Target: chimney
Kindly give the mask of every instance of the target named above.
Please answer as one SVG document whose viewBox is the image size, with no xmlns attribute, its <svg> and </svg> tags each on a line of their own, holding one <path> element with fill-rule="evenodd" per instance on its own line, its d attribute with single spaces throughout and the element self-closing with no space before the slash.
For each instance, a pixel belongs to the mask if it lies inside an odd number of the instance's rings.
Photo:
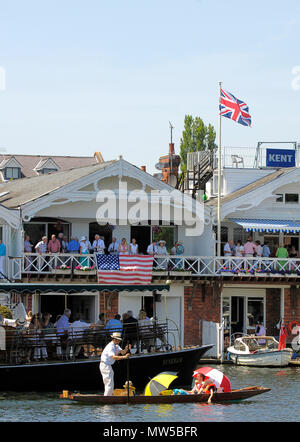
<svg viewBox="0 0 300 442">
<path fill-rule="evenodd" d="M 146 172 L 146 166 L 142 166 L 140 167 L 142 171 Z"/>
<path fill-rule="evenodd" d="M 97 163 L 103 163 L 104 161 L 103 157 L 102 156 L 101 152 L 95 152 L 94 154 L 94 158 L 95 158 Z"/>
</svg>

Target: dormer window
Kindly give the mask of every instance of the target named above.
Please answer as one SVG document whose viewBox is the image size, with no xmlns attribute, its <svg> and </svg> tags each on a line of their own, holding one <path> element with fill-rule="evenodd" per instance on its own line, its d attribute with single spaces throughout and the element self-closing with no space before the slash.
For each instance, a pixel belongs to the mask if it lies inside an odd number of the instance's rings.
<svg viewBox="0 0 300 442">
<path fill-rule="evenodd" d="M 5 179 L 8 180 L 13 179 L 17 179 L 21 178 L 21 168 L 17 167 L 7 167 L 3 169 L 5 170 L 4 171 Z"/>
<path fill-rule="evenodd" d="M 52 173 L 57 171 L 57 169 L 45 168 L 42 169 L 38 171 L 40 172 L 38 173 L 43 174 L 47 174 Z"/>
<path fill-rule="evenodd" d="M 51 173 L 56 172 L 59 170 L 59 166 L 56 163 L 52 158 L 46 158 L 41 159 L 34 169 L 37 174 L 40 175 L 45 175 Z"/>
</svg>

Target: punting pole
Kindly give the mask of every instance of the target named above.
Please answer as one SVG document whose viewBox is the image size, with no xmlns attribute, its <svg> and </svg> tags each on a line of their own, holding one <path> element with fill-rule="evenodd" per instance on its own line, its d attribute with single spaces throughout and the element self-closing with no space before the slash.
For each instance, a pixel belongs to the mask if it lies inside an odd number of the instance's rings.
<svg viewBox="0 0 300 442">
<path fill-rule="evenodd" d="M 129 402 L 129 358 L 127 358 L 127 402 Z"/>
<path fill-rule="evenodd" d="M 219 130 L 218 151 L 218 183 L 217 204 L 217 256 L 220 257 L 221 255 L 221 113 L 219 110 Z M 222 82 L 219 82 L 220 96 L 221 97 Z"/>
</svg>

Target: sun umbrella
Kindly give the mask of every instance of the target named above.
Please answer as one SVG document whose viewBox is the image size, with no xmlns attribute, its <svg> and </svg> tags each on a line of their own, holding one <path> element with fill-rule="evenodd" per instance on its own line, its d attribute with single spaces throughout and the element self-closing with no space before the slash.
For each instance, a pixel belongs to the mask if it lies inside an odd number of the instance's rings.
<svg viewBox="0 0 300 442">
<path fill-rule="evenodd" d="M 220 371 L 216 369 L 209 367 L 202 367 L 194 371 L 193 376 L 194 377 L 201 373 L 201 374 L 205 375 L 206 379 L 211 379 L 217 387 L 223 388 L 224 393 L 225 392 L 230 392 L 231 390 L 231 385 L 229 379 Z"/>
<path fill-rule="evenodd" d="M 165 371 L 167 372 L 162 372 L 150 380 L 150 381 L 146 386 L 144 392 L 144 396 L 158 395 L 164 390 L 168 388 L 171 383 L 178 377 L 176 373 L 174 372 L 169 372 Z"/>
</svg>

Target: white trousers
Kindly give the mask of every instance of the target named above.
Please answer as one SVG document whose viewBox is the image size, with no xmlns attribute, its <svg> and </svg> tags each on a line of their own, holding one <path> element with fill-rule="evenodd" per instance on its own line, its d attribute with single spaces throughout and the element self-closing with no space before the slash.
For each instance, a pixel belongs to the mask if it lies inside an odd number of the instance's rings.
<svg viewBox="0 0 300 442">
<path fill-rule="evenodd" d="M 112 368 L 111 365 L 108 365 L 102 362 L 100 362 L 100 366 L 99 366 L 101 374 L 103 379 L 104 387 L 104 396 L 113 396 L 114 384 L 114 373 Z"/>
</svg>

